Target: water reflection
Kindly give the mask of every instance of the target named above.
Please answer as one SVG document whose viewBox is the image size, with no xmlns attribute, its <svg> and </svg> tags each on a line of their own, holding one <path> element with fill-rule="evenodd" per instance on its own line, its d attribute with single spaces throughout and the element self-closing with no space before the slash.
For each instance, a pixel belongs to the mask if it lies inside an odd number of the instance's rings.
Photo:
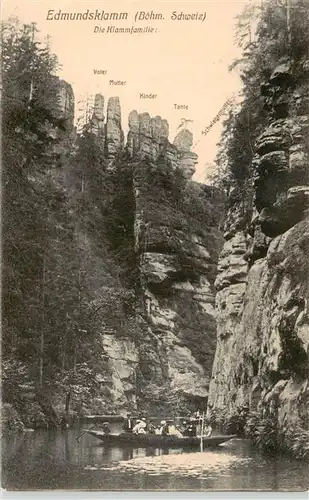
<svg viewBox="0 0 309 500">
<path fill-rule="evenodd" d="M 80 428 L 61 432 L 37 431 L 4 439 L 2 447 L 3 487 L 10 489 L 83 489 L 120 490 L 118 489 L 145 490 L 246 490 L 250 489 L 267 490 L 307 490 L 308 465 L 287 459 L 264 457 L 255 452 L 246 441 L 234 440 L 214 450 L 208 450 L 202 453 L 198 450 L 189 452 L 181 449 L 165 450 L 149 447 L 142 449 L 127 447 L 104 446 L 92 436 L 85 434 L 79 442 L 75 439 L 81 432 Z"/>
</svg>

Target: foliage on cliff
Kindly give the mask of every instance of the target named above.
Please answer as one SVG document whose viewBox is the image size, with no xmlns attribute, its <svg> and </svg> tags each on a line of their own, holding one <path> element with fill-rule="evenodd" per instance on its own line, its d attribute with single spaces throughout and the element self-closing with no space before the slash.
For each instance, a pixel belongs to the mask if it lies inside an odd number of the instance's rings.
<svg viewBox="0 0 309 500">
<path fill-rule="evenodd" d="M 192 273 L 199 274 L 199 264 L 196 258 L 193 263 L 190 254 L 192 247 L 193 235 L 203 238 L 212 233 L 209 243 L 208 249 L 211 255 L 216 255 L 221 242 L 216 232 L 222 211 L 222 198 L 217 189 L 195 183 L 187 180 L 182 170 L 178 168 L 174 171 L 166 158 L 162 156 L 155 165 L 146 161 L 135 166 L 135 178 L 140 190 L 140 202 L 146 224 L 145 230 L 147 234 L 145 240 L 148 251 L 178 254 L 180 259 L 186 260 L 184 267 L 191 268 Z M 165 232 L 161 229 L 165 227 Z"/>
<path fill-rule="evenodd" d="M 256 140 L 269 121 L 269 114 L 264 105 L 263 90 L 273 71 L 279 63 L 289 61 L 293 78 L 293 87 L 297 86 L 300 97 L 308 94 L 308 69 L 307 60 L 309 49 L 309 3 L 305 0 L 298 0 L 286 3 L 275 0 L 269 0 L 260 5 L 254 4 L 248 4 L 238 18 L 235 38 L 243 53 L 241 58 L 237 60 L 230 66 L 230 70 L 238 71 L 243 84 L 242 98 L 240 103 L 234 103 L 225 121 L 216 161 L 217 167 L 212 174 L 214 184 L 223 189 L 229 195 L 236 188 L 236 199 L 234 194 L 229 197 L 228 203 L 231 204 L 251 195 L 253 176 L 252 160 L 256 151 Z M 254 33 L 253 29 L 255 22 L 257 26 Z"/>
<path fill-rule="evenodd" d="M 246 437 L 250 438 L 257 447 L 264 452 L 272 454 L 280 452 L 288 455 L 292 455 L 298 459 L 304 460 L 308 460 L 309 456 L 309 431 L 298 425 L 290 426 L 283 432 L 278 426 L 278 422 L 276 416 L 269 414 L 262 415 L 261 412 L 251 412 L 248 416 L 245 426 L 245 433 Z"/>
</svg>

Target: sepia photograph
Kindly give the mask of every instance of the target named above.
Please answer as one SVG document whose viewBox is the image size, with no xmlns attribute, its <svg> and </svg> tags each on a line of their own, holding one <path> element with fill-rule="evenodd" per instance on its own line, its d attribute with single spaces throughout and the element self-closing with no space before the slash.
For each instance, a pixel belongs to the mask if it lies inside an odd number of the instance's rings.
<svg viewBox="0 0 309 500">
<path fill-rule="evenodd" d="M 3 0 L 1 24 L 1 230 L 2 234 L 1 453 L 1 486 L 2 492 L 113 492 L 308 492 L 309 448 L 309 0 L 135 0 Z"/>
</svg>

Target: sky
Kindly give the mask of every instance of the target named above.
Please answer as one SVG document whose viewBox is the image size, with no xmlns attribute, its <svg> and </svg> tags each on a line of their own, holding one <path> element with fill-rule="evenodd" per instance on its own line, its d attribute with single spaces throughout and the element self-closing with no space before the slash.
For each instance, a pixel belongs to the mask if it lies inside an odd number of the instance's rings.
<svg viewBox="0 0 309 500">
<path fill-rule="evenodd" d="M 226 100 L 242 86 L 237 72 L 229 72 L 228 67 L 240 54 L 238 48 L 234 43 L 235 16 L 241 12 L 245 4 L 244 0 L 180 1 L 142 0 L 82 0 L 78 1 L 58 0 L 3 0 L 2 17 L 17 16 L 22 23 L 36 22 L 42 36 L 50 35 L 50 50 L 57 55 L 63 68 L 57 74 L 72 85 L 76 102 L 88 95 L 102 93 L 106 100 L 112 96 L 119 96 L 122 110 L 122 126 L 126 134 L 128 129 L 127 122 L 129 112 L 134 109 L 167 119 L 170 127 L 171 142 L 183 117 L 194 121 L 189 125 L 194 136 L 195 150 L 199 158 L 194 179 L 204 181 L 206 165 L 214 161 L 222 127 L 222 118 L 205 137 L 201 133 L 218 113 Z M 67 20 L 61 21 L 47 20 L 48 10 L 64 12 L 80 12 L 102 10 L 106 13 L 128 13 L 127 20 L 77 21 Z M 120 28 L 143 28 L 148 26 L 154 29 L 152 33 L 133 34 L 123 33 L 94 33 L 95 26 L 106 27 L 111 25 Z M 207 14 L 204 21 L 171 19 L 174 11 L 177 16 L 183 14 Z M 136 12 L 154 13 L 158 19 L 135 20 Z M 157 95 L 156 99 L 140 99 L 140 93 Z M 127 81 L 125 85 L 110 86 L 109 80 Z M 105 75 L 94 74 L 94 69 L 108 71 Z M 175 104 L 188 106 L 188 110 L 175 108 Z"/>
</svg>

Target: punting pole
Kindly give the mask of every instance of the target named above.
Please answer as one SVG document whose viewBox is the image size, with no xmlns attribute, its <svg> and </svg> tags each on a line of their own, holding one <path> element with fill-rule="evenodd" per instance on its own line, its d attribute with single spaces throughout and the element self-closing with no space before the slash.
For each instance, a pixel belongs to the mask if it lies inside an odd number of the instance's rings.
<svg viewBox="0 0 309 500">
<path fill-rule="evenodd" d="M 203 412 L 202 417 L 201 434 L 200 447 L 200 451 L 203 452 L 203 442 L 204 426 L 204 422 L 205 412 Z"/>
<path fill-rule="evenodd" d="M 87 431 L 84 431 L 83 433 L 76 437 L 77 442 L 78 440 L 79 442 L 79 440 L 83 435 L 87 433 Z M 87 430 L 93 430 L 96 426 L 96 424 L 94 425 Z"/>
</svg>

